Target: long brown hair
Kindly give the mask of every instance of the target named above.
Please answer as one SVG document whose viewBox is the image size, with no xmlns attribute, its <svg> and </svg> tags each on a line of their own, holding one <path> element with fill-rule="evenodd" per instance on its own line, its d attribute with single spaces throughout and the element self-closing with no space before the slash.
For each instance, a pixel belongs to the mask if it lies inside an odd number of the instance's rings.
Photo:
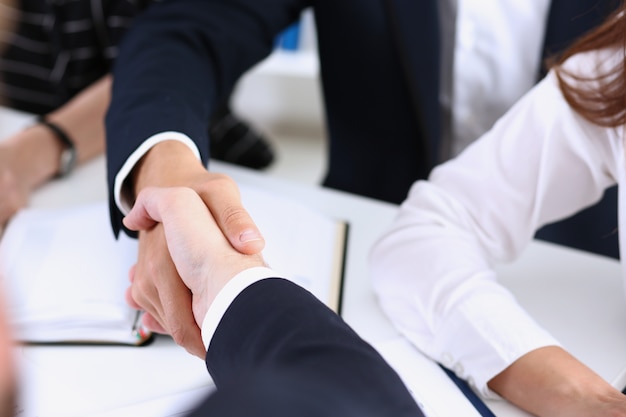
<svg viewBox="0 0 626 417">
<path fill-rule="evenodd" d="M 561 90 L 569 105 L 578 113 L 593 123 L 607 127 L 615 127 L 626 124 L 626 65 L 624 59 L 626 48 L 626 4 L 623 0 L 620 6 L 597 28 L 574 43 L 560 58 L 555 68 Z M 562 64 L 569 58 L 578 53 L 608 48 L 613 48 L 621 51 L 622 57 L 615 65 L 591 77 L 578 74 L 563 68 Z"/>
</svg>

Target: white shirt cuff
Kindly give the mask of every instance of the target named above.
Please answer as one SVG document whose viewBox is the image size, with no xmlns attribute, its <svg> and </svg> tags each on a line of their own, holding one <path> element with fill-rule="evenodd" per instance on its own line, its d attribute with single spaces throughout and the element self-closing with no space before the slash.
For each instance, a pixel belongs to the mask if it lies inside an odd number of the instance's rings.
<svg viewBox="0 0 626 417">
<path fill-rule="evenodd" d="M 202 323 L 201 329 L 202 339 L 205 347 L 207 350 L 215 331 L 227 309 L 239 294 L 249 286 L 261 280 L 272 277 L 283 277 L 268 267 L 254 267 L 241 272 L 231 279 L 217 295 L 208 310 Z"/>
<path fill-rule="evenodd" d="M 130 201 L 124 196 L 122 187 L 128 176 L 137 163 L 152 147 L 161 142 L 168 140 L 175 140 L 183 143 L 189 147 L 194 153 L 199 160 L 200 158 L 200 153 L 195 143 L 187 135 L 177 132 L 169 131 L 156 134 L 144 141 L 129 157 L 116 175 L 114 183 L 114 200 L 119 210 L 126 216 L 132 207 L 133 202 Z"/>
</svg>

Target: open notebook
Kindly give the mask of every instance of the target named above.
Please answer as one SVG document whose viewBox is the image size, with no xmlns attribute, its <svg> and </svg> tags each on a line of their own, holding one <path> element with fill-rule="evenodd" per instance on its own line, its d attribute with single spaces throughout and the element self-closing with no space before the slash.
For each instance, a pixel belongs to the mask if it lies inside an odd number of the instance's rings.
<svg viewBox="0 0 626 417">
<path fill-rule="evenodd" d="M 116 241 L 110 228 L 107 203 L 103 201 L 98 203 L 54 209 L 26 209 L 17 214 L 10 222 L 0 242 L 0 273 L 17 339 L 21 341 L 50 343 L 59 342 L 143 344 L 151 337 L 139 324 L 137 312 L 126 305 L 123 294 L 128 286 L 128 271 L 137 258 L 137 242 L 123 235 Z M 266 240 L 265 260 L 278 272 L 285 274 L 310 291 L 335 311 L 339 311 L 347 228 L 345 223 L 319 214 L 298 203 L 281 198 L 261 190 L 241 188 L 244 204 L 261 230 Z"/>
</svg>

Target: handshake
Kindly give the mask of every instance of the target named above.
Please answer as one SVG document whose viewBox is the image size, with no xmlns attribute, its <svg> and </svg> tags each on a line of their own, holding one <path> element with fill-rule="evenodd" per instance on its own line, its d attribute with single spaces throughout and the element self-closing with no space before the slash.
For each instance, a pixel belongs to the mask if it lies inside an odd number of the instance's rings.
<svg viewBox="0 0 626 417">
<path fill-rule="evenodd" d="M 233 247 L 218 225 L 211 212 L 199 195 L 192 188 L 174 187 L 169 188 L 147 188 L 141 191 L 131 211 L 124 219 L 124 225 L 129 229 L 156 236 L 148 240 L 152 243 L 164 239 L 167 252 L 153 257 L 150 267 L 139 271 L 136 264 L 129 273 L 130 285 L 126 293 L 126 300 L 133 308 L 144 310 L 143 324 L 152 331 L 170 334 L 178 344 L 184 347 L 192 354 L 204 358 L 207 346 L 202 345 L 201 328 L 208 310 L 217 295 L 231 279 L 241 272 L 251 268 L 266 266 L 260 253 L 243 254 Z M 152 249 L 143 244 L 144 239 L 140 239 L 139 251 Z M 259 236 L 256 248 L 263 247 L 263 241 L 257 231 L 254 235 Z"/>
</svg>

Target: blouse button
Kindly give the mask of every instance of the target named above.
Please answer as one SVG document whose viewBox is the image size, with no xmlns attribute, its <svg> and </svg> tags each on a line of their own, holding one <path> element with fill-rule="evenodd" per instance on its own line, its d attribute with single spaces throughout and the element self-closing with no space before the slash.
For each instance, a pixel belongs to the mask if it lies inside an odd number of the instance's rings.
<svg viewBox="0 0 626 417">
<path fill-rule="evenodd" d="M 449 353 L 448 352 L 444 352 L 441 359 L 442 361 L 442 365 L 449 367 L 451 366 L 454 360 L 453 356 Z"/>
</svg>

